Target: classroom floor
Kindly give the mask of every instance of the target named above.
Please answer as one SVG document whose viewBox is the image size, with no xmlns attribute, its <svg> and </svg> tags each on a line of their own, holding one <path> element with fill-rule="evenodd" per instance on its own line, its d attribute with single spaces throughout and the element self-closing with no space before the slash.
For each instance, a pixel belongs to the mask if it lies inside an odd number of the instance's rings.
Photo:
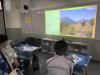
<svg viewBox="0 0 100 75">
<path fill-rule="evenodd" d="M 48 58 L 52 57 L 52 56 L 47 54 L 41 53 L 40 54 L 39 52 L 38 57 L 40 61 L 40 71 L 33 72 L 35 73 L 31 75 L 46 75 L 47 71 L 45 67 L 45 63 Z M 88 75 L 100 75 L 100 63 L 95 62 L 91 62 L 88 67 Z M 83 74 L 79 74 L 77 75 L 81 75 Z M 41 73 L 40 74 L 40 72 L 41 72 Z"/>
</svg>

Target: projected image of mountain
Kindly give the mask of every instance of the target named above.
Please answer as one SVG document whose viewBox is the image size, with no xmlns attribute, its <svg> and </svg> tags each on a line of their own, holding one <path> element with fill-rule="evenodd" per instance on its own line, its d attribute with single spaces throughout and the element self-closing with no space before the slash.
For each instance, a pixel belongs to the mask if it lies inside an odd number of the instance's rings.
<svg viewBox="0 0 100 75">
<path fill-rule="evenodd" d="M 62 23 L 60 24 L 74 24 L 75 22 L 75 21 L 67 17 L 63 17 L 65 18 L 61 18 L 60 22 Z"/>
<path fill-rule="evenodd" d="M 79 8 L 70 9 L 66 10 L 68 9 L 62 10 L 60 10 L 60 32 L 62 35 L 69 36 L 67 35 L 72 36 L 86 37 L 91 38 L 93 35 L 94 30 L 95 32 L 95 28 L 96 14 L 96 7 L 94 6 L 89 6 L 91 7 Z"/>
<path fill-rule="evenodd" d="M 89 6 L 80 6 L 68 8 L 59 9 L 47 10 L 45 12 L 45 33 L 46 35 L 65 36 L 77 37 L 88 38 L 95 38 L 96 22 L 96 21 L 97 5 L 93 5 Z"/>
</svg>

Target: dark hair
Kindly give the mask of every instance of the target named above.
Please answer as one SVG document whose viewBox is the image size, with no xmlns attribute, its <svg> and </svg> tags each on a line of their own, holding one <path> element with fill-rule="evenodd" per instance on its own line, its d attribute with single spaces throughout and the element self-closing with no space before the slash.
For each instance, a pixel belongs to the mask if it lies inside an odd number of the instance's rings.
<svg viewBox="0 0 100 75">
<path fill-rule="evenodd" d="M 65 54 L 68 47 L 68 45 L 64 40 L 60 40 L 56 42 L 55 47 L 55 51 L 57 55 L 64 55 Z"/>
<path fill-rule="evenodd" d="M 0 34 L 0 44 L 1 44 L 8 40 L 8 37 L 6 35 L 2 34 Z"/>
</svg>

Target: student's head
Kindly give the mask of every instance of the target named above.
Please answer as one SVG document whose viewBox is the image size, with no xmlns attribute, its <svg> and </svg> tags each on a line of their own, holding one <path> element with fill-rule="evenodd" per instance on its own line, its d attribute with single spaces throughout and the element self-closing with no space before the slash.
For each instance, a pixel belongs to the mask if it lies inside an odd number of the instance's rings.
<svg viewBox="0 0 100 75">
<path fill-rule="evenodd" d="M 56 54 L 60 56 L 60 55 L 64 55 L 65 54 L 68 47 L 68 45 L 64 40 L 60 40 L 56 42 L 55 46 L 55 50 Z"/>
<path fill-rule="evenodd" d="M 0 46 L 2 47 L 6 47 L 8 39 L 8 37 L 6 35 L 0 34 Z"/>
</svg>

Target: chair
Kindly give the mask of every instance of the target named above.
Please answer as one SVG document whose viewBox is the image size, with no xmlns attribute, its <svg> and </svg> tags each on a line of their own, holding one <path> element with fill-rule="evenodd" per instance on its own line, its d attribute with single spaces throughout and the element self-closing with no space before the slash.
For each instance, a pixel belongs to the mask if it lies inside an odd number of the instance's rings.
<svg viewBox="0 0 100 75">
<path fill-rule="evenodd" d="M 35 44 L 35 39 L 32 37 L 27 37 L 26 39 L 25 37 L 25 42 L 29 45 L 30 45 L 34 46 Z"/>
<path fill-rule="evenodd" d="M 25 41 L 28 45 L 37 46 L 41 46 L 41 39 L 40 38 L 28 37 L 26 39 L 25 37 Z"/>
</svg>

